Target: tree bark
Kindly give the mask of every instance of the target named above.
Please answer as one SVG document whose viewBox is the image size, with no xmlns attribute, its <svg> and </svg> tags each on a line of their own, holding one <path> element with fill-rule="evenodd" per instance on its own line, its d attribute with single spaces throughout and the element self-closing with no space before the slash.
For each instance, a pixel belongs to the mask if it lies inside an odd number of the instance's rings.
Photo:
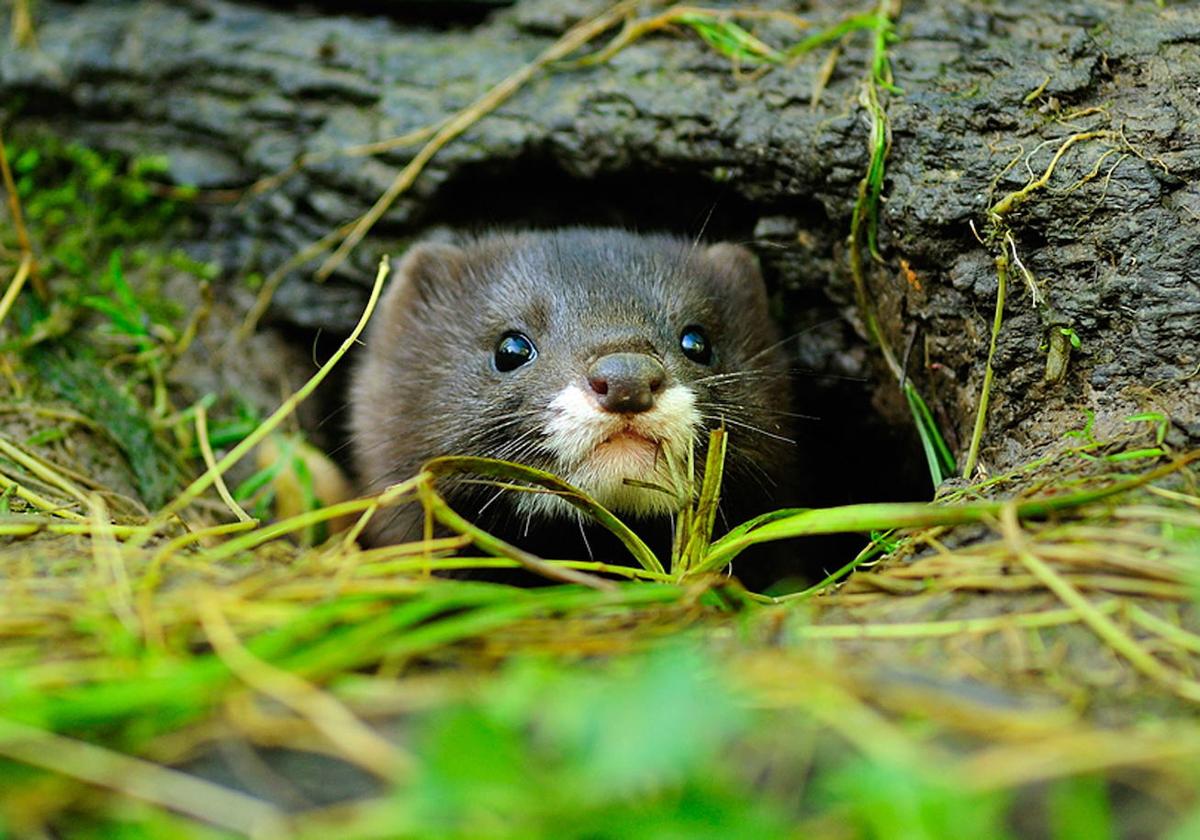
<svg viewBox="0 0 1200 840">
<path fill-rule="evenodd" d="M 879 224 L 880 263 L 867 259 L 864 273 L 883 336 L 933 408 L 961 465 L 971 437 L 987 362 L 997 291 L 997 255 L 1008 259 L 1008 297 L 993 359 L 994 375 L 980 464 L 1003 471 L 1055 445 L 1092 410 L 1100 434 L 1138 409 L 1171 416 L 1170 444 L 1200 442 L 1200 10 L 1194 3 L 1082 2 L 941 3 L 909 1 L 897 17 L 898 40 L 888 48 L 898 92 L 882 94 L 892 133 Z M 871 377 L 877 405 L 903 419 L 896 380 L 874 351 L 853 291 L 846 240 L 869 153 L 869 119 L 860 99 L 873 48 L 866 32 L 848 35 L 817 104 L 810 103 L 828 58 L 824 49 L 751 78 L 688 32 L 648 35 L 601 65 L 542 71 L 505 103 L 440 151 L 329 283 L 312 281 L 313 261 L 293 274 L 276 295 L 273 316 L 301 326 L 345 330 L 357 317 L 375 258 L 439 226 L 613 223 L 696 231 L 709 216 L 707 235 L 753 241 L 784 304 L 784 320 L 802 334 L 794 349 L 798 364 L 823 373 Z M 37 45 L 0 52 L 0 101 L 19 122 L 37 120 L 106 148 L 168 154 L 172 180 L 209 189 L 240 187 L 285 168 L 301 155 L 383 140 L 444 120 L 534 58 L 575 22 L 606 7 L 594 2 L 523 0 L 489 15 L 471 11 L 458 29 L 404 9 L 384 18 L 325 3 L 305 13 L 217 0 L 172 4 L 147 0 L 76 4 L 46 0 L 36 5 Z M 241 203 L 209 206 L 210 240 L 197 252 L 231 270 L 273 270 L 307 244 L 366 211 L 420 146 L 367 157 L 334 156 Z M 801 37 L 782 21 L 747 22 L 767 42 L 781 45 Z M 844 4 L 818 1 L 806 15 L 818 30 L 844 19 Z M 999 217 L 988 211 L 1029 186 Z"/>
</svg>

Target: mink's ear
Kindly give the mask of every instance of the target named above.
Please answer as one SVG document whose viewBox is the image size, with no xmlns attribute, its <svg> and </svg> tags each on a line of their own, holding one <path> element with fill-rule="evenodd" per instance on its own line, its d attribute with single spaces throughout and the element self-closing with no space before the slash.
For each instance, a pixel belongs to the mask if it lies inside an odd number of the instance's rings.
<svg viewBox="0 0 1200 840">
<path fill-rule="evenodd" d="M 704 253 L 705 259 L 712 268 L 719 282 L 725 287 L 732 298 L 748 308 L 765 311 L 767 307 L 767 293 L 757 257 L 745 247 L 731 243 L 717 243 L 707 247 Z"/>
<path fill-rule="evenodd" d="M 421 242 L 409 248 L 400 261 L 380 303 L 380 320 L 386 323 L 394 323 L 403 312 L 416 304 L 454 299 L 454 291 L 465 272 L 466 254 L 461 248 L 451 245 L 433 242 Z"/>
</svg>

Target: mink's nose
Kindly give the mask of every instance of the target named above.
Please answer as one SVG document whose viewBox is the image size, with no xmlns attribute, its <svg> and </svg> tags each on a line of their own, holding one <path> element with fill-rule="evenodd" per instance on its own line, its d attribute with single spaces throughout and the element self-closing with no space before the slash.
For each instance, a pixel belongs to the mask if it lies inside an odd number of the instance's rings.
<svg viewBox="0 0 1200 840">
<path fill-rule="evenodd" d="M 652 408 L 657 394 L 661 391 L 666 379 L 666 373 L 661 363 L 653 357 L 642 353 L 623 352 L 606 355 L 595 361 L 588 370 L 587 379 L 602 408 L 610 412 L 623 413 L 638 413 Z"/>
</svg>

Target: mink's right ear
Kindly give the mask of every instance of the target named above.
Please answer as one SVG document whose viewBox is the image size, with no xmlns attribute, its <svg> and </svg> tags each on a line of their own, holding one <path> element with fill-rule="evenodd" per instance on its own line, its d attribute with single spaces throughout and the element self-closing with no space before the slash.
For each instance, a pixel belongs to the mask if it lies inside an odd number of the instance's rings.
<svg viewBox="0 0 1200 840">
<path fill-rule="evenodd" d="M 727 294 L 729 300 L 737 302 L 739 307 L 748 311 L 765 313 L 767 309 L 767 293 L 757 257 L 747 247 L 727 242 L 720 242 L 707 247 L 703 253 L 709 264 L 715 268 L 715 276 Z"/>
<path fill-rule="evenodd" d="M 466 254 L 461 248 L 451 245 L 433 242 L 421 242 L 409 248 L 397 266 L 380 303 L 380 319 L 386 323 L 394 323 L 401 313 L 417 304 L 433 304 L 437 302 L 454 300 L 455 290 L 466 271 Z"/>
</svg>

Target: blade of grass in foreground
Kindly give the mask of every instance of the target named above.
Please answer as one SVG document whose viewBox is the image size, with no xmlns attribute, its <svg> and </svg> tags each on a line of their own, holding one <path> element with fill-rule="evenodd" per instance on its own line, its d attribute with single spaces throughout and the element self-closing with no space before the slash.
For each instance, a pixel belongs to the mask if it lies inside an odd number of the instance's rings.
<svg viewBox="0 0 1200 840">
<path fill-rule="evenodd" d="M 582 610 L 671 603 L 685 596 L 679 588 L 616 584 L 603 592 L 571 586 L 526 590 L 492 584 L 440 581 L 438 586 L 402 600 L 379 596 L 352 596 L 304 610 L 284 625 L 245 639 L 245 648 L 257 658 L 318 683 L 396 655 L 410 656 L 441 646 L 481 636 L 536 615 L 550 613 L 568 615 Z M 121 748 L 135 748 L 149 738 L 201 718 L 237 688 L 234 674 L 220 657 L 207 653 L 188 658 L 148 656 L 132 660 L 99 676 L 82 675 L 79 682 L 50 688 L 44 682 L 0 674 L 0 692 L 5 698 L 4 719 L 57 732 L 122 731 Z M 48 678 L 62 681 L 57 672 Z"/>
<path fill-rule="evenodd" d="M 564 501 L 579 509 L 615 535 L 643 569 L 661 574 L 665 571 L 660 561 L 650 548 L 626 525 L 610 511 L 579 489 L 548 472 L 511 462 L 488 458 L 461 456 L 436 458 L 425 464 L 424 469 L 437 475 L 460 473 L 469 473 L 491 478 L 529 483 L 555 494 Z M 518 493 L 528 488 L 515 487 Z"/>
<path fill-rule="evenodd" d="M 672 573 L 682 577 L 703 560 L 711 543 L 718 510 L 728 439 L 726 431 L 721 427 L 710 432 L 703 477 L 698 497 L 695 501 L 689 500 L 680 512 L 676 529 L 681 536 L 679 557 L 672 557 Z"/>
<path fill-rule="evenodd" d="M 418 495 L 424 507 L 430 516 L 455 533 L 468 537 L 475 545 L 488 554 L 513 560 L 526 570 L 551 580 L 567 583 L 574 583 L 600 590 L 611 589 L 611 584 L 607 580 L 585 572 L 551 563 L 478 527 L 456 512 L 429 484 L 430 474 L 426 472 L 419 476 L 422 480 L 418 485 Z"/>
<path fill-rule="evenodd" d="M 697 572 L 713 572 L 723 568 L 744 550 L 761 543 L 808 535 L 961 524 L 999 517 L 1004 508 L 1014 503 L 1010 500 L 973 502 L 951 506 L 937 503 L 873 503 L 803 511 L 781 518 L 767 518 L 755 528 L 738 528 L 713 544 Z M 1200 450 L 1194 450 L 1161 467 L 1141 475 L 1100 488 L 1015 503 L 1017 517 L 1022 519 L 1042 517 L 1051 512 L 1076 507 L 1127 491 L 1163 477 L 1200 458 Z"/>
</svg>

